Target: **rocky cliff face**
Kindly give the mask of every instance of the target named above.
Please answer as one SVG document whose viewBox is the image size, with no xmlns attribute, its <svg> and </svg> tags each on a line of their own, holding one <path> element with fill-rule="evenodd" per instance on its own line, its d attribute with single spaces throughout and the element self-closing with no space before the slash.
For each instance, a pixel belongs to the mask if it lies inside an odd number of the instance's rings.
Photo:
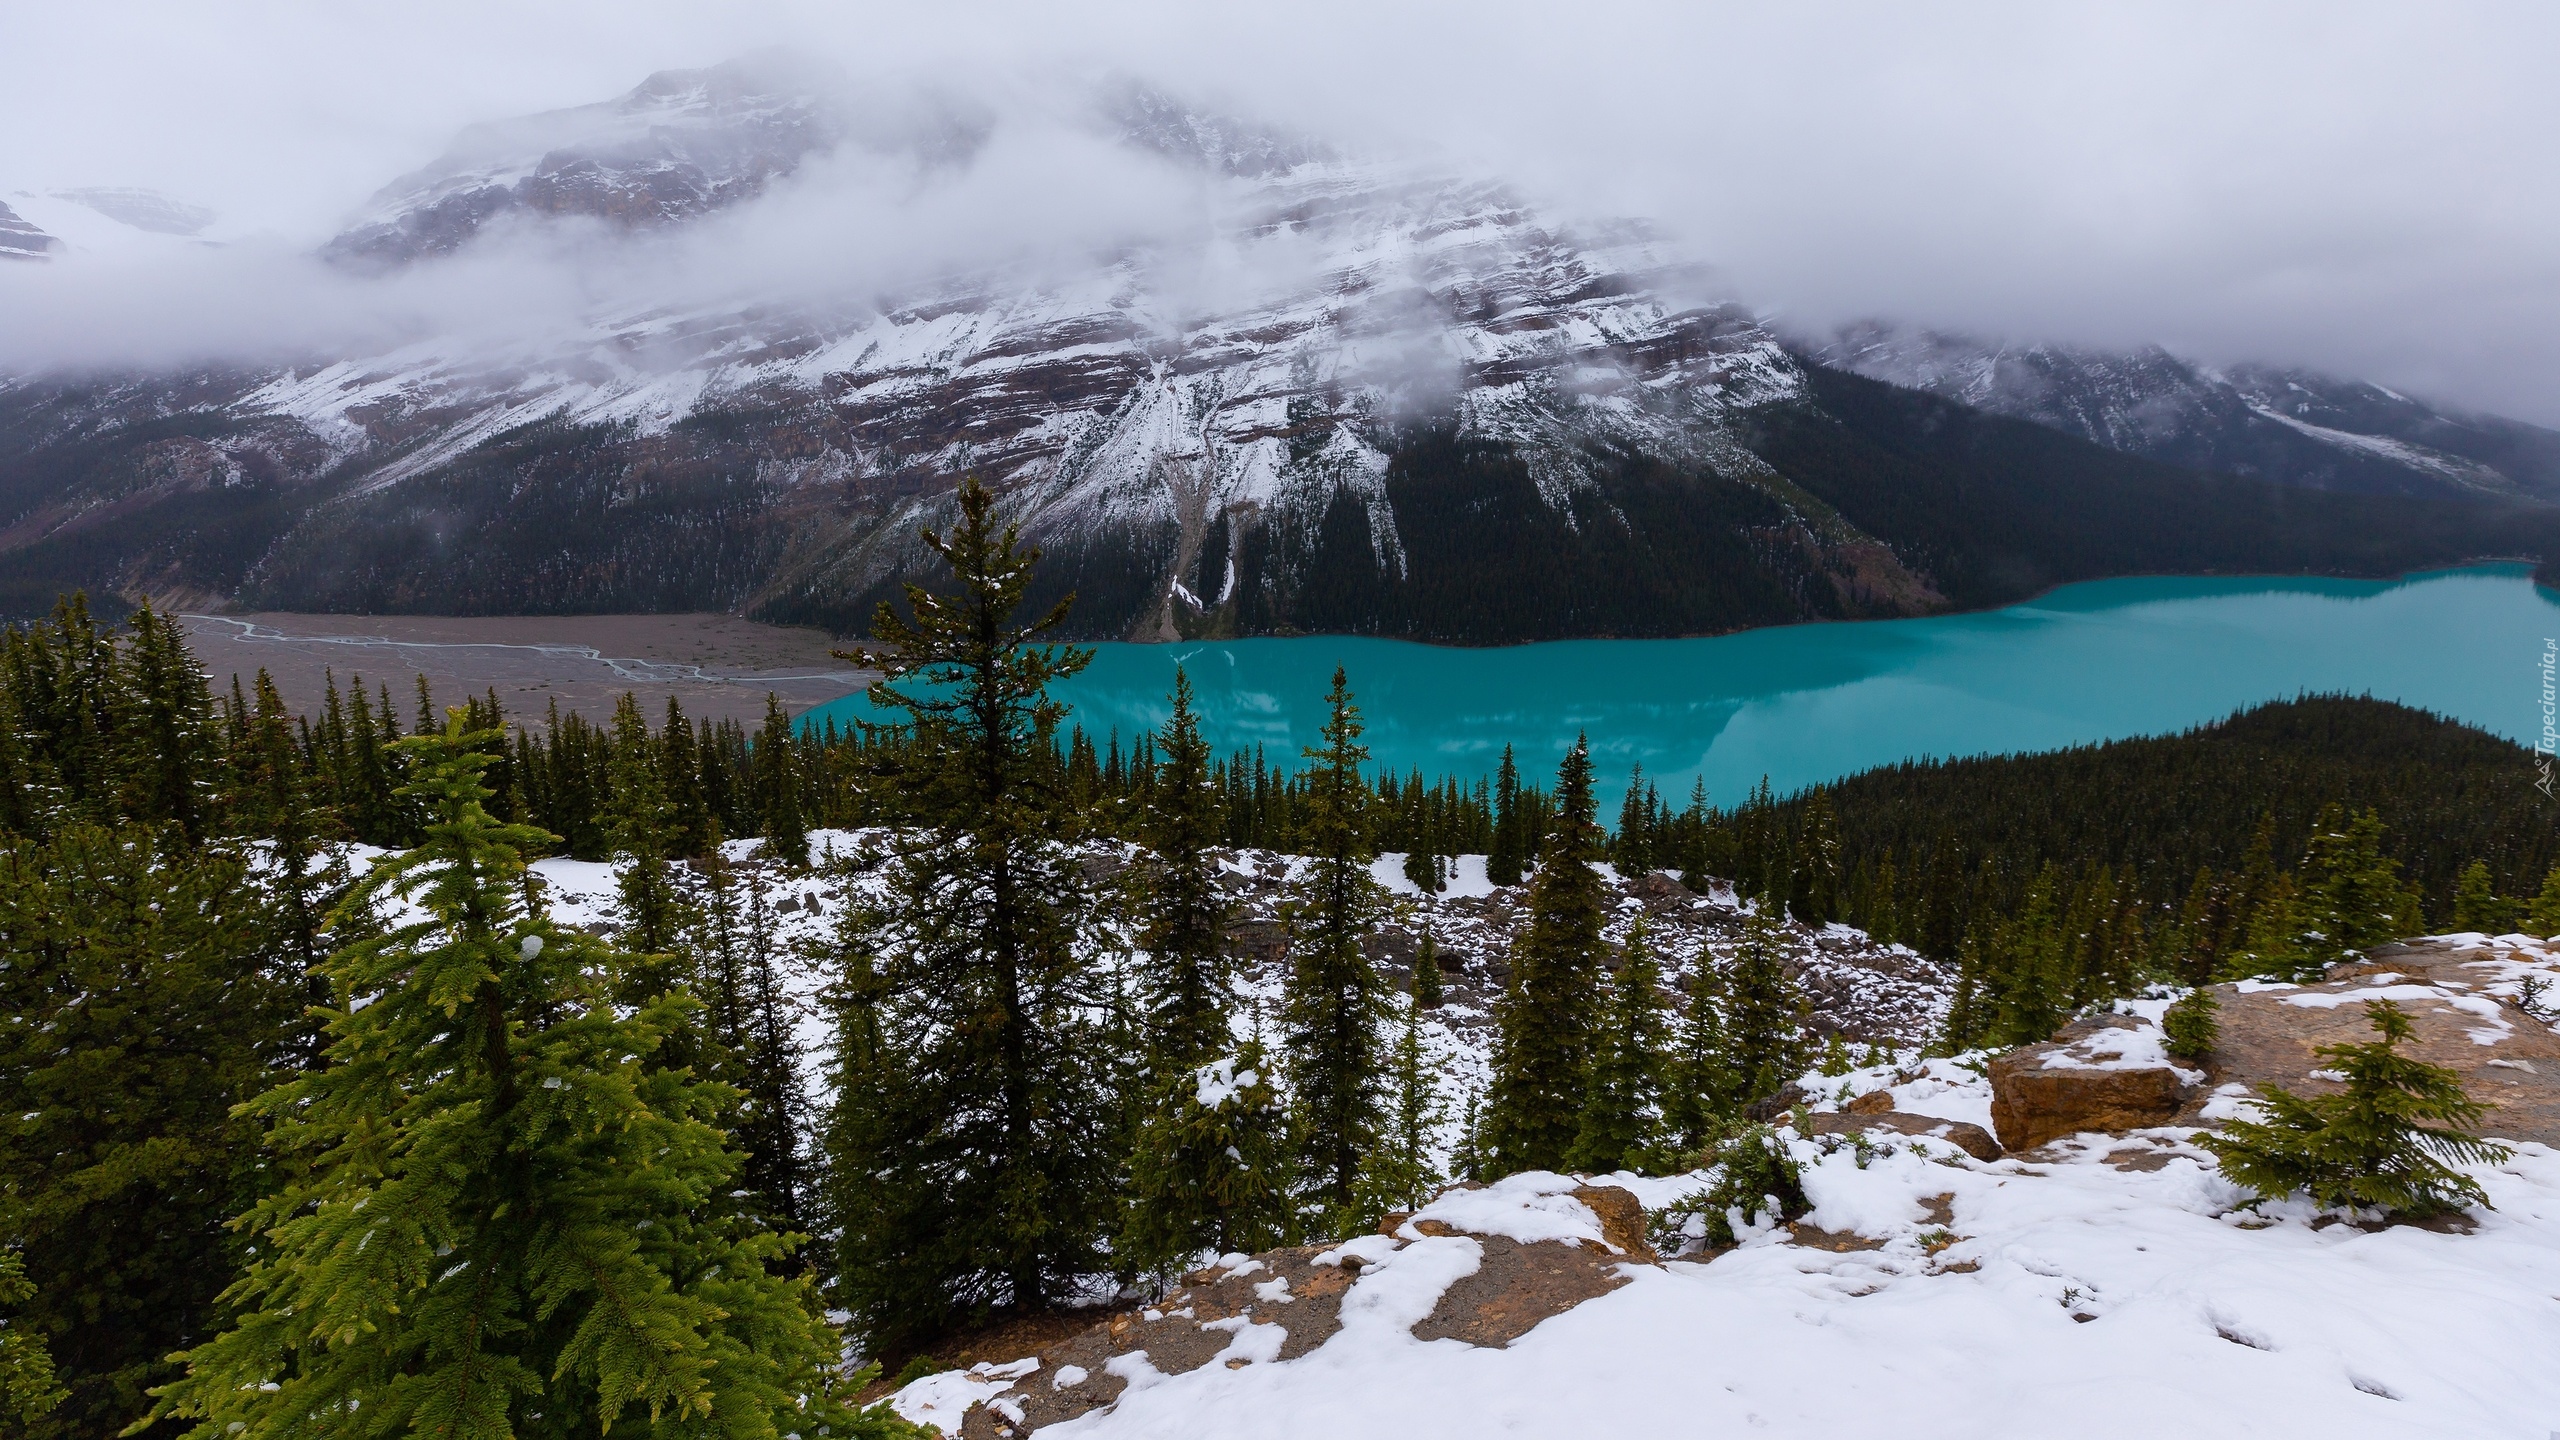
<svg viewBox="0 0 2560 1440">
<path fill-rule="evenodd" d="M 2495 417 L 2446 410 L 2371 384 L 2294 369 L 2258 366 L 2216 369 L 2154 346 L 2119 353 L 2042 344 L 2009 344 L 1961 335 L 1868 322 L 1842 328 L 1808 348 L 1824 363 L 2068 432 L 2107 447 L 2194 469 L 2255 476 L 2313 488 L 2385 493 L 2560 497 L 2560 433 Z"/>
</svg>

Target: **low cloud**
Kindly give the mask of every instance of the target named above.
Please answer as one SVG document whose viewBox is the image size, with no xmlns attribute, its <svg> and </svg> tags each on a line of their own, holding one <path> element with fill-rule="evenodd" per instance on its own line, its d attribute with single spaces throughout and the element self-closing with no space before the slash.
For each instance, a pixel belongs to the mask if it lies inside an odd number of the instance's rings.
<svg viewBox="0 0 2560 1440">
<path fill-rule="evenodd" d="M 1152 247 L 1186 304 L 1207 308 L 1289 282 L 1288 244 L 1221 241 L 1206 186 L 1080 127 L 1070 98 L 1123 74 L 1368 152 L 1505 175 L 1567 215 L 1651 217 L 1729 280 L 1736 297 L 1804 330 L 1873 314 L 2009 337 L 2111 345 L 2159 341 L 2209 360 L 2302 363 L 2560 425 L 2559 92 L 2538 69 L 2560 46 L 2560 10 L 2519 3 L 2431 9 L 2356 3 L 2091 7 L 1584 5 L 1564 19 L 1550 7 L 1310 3 L 1281 15 L 1159 4 L 949 6 L 928 16 L 795 2 L 706 8 L 658 0 L 528 7 L 464 0 L 423 10 L 280 6 L 218 14 L 164 0 L 116 12 L 66 7 L 15 16 L 0 76 L 25 116 L 0 164 L 0 196 L 85 185 L 147 185 L 222 211 L 223 249 L 173 245 L 0 267 L 0 364 L 14 368 L 282 354 L 462 333 L 502 346 L 606 309 L 800 298 L 857 306 L 972 267 L 1074 269 L 1114 247 Z M 772 44 L 840 66 L 865 95 L 953 94 L 997 117 L 986 146 L 966 165 L 936 171 L 848 152 L 736 213 L 678 232 L 632 237 L 570 227 L 500 233 L 453 260 L 370 281 L 307 259 L 385 181 L 429 161 L 465 123 L 604 99 L 657 69 L 699 66 Z"/>
</svg>

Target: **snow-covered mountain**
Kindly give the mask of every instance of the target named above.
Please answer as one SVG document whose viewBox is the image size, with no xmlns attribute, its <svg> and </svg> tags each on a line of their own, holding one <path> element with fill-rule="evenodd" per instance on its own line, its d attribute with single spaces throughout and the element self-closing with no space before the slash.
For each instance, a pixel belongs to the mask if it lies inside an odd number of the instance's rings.
<svg viewBox="0 0 2560 1440">
<path fill-rule="evenodd" d="M 2062 430 L 2101 445 L 2195 469 L 2251 475 L 2314 488 L 2412 494 L 2463 493 L 2560 497 L 2560 432 L 2435 406 L 2377 385 L 2300 370 L 2262 366 L 2212 367 L 2153 346 L 2124 352 L 2001 342 L 1874 321 L 1846 326 L 1809 348 L 1824 363 Z"/>
<path fill-rule="evenodd" d="M 320 252 L 328 286 L 397 297 L 469 288 L 526 254 L 547 258 L 542 299 L 568 306 L 599 275 L 582 306 L 498 328 L 442 327 L 271 366 L 0 379 L 0 608 L 40 609 L 64 587 L 310 610 L 484 612 L 724 609 L 853 629 L 927 563 L 917 539 L 966 475 L 986 481 L 1045 554 L 1044 584 L 1077 593 L 1076 632 L 1099 638 L 1347 630 L 1461 641 L 1706 632 L 1815 618 L 1908 614 L 2001 597 L 1941 586 L 1931 570 L 1964 560 L 1880 498 L 1906 483 L 1797 422 L 1769 456 L 1778 419 L 1822 420 L 1805 359 L 1644 224 L 1556 216 L 1498 180 L 1365 157 L 1124 84 L 1088 88 L 1040 114 L 1091 156 L 1153 176 L 1179 219 L 1045 233 L 1049 214 L 1006 219 L 1023 243 L 877 267 L 850 249 L 827 275 L 766 282 L 752 237 L 810 218 L 847 174 L 895 177 L 887 193 L 931 197 L 972 176 L 1022 115 L 941 94 L 869 95 L 782 56 L 653 76 L 619 99 L 470 129 L 433 163 L 388 185 Z M 197 246 L 185 206 L 85 191 L 45 211 L 163 245 Z M 1974 565 L 2020 594 L 2105 562 L 2022 553 Z M 2447 442 L 2439 478 L 2465 492 L 2531 489 Z M 649 266 L 681 262 L 688 283 L 651 287 Z M 2282 435 L 2336 424 L 2285 410 Z M 1880 344 L 1847 360 L 1885 370 Z M 31 228 L 83 244 L 41 215 Z"/>
</svg>

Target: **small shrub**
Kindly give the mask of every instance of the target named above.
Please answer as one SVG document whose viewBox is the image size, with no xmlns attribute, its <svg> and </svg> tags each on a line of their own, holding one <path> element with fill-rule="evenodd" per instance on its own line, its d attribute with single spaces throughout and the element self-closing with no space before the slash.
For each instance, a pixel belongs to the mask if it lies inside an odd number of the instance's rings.
<svg viewBox="0 0 2560 1440">
<path fill-rule="evenodd" d="M 1706 1164 L 1718 1171 L 1715 1183 L 1706 1190 L 1658 1210 L 1653 1223 L 1655 1243 L 1667 1253 L 1675 1252 L 1686 1239 L 1686 1219 L 1693 1215 L 1703 1217 L 1706 1245 L 1715 1249 L 1736 1243 L 1729 1212 L 1740 1211 L 1745 1224 L 1756 1223 L 1764 1211 L 1773 1209 L 1777 1219 L 1792 1222 L 1811 1208 L 1803 1190 L 1800 1169 L 1773 1127 L 1752 1124 L 1732 1132 L 1706 1152 Z"/>
<path fill-rule="evenodd" d="M 2390 1001 L 2370 1001 L 2365 1008 L 2379 1040 L 2319 1047 L 2314 1053 L 2346 1078 L 2343 1094 L 2305 1098 L 2275 1085 L 2259 1087 L 2266 1120 L 2232 1122 L 2221 1135 L 2200 1137 L 2199 1144 L 2216 1154 L 2226 1175 L 2258 1193 L 2253 1205 L 2298 1192 L 2325 1209 L 2368 1208 L 2392 1215 L 2421 1216 L 2489 1202 L 2477 1183 L 2447 1163 L 2500 1163 L 2512 1153 L 2475 1131 L 2488 1108 L 2468 1095 L 2454 1071 L 2399 1054 L 2396 1047 L 2413 1033 L 2407 1015 Z"/>
<path fill-rule="evenodd" d="M 2183 1060 L 2202 1061 L 2209 1057 L 2219 1036 L 2219 1002 L 2211 987 L 2201 985 L 2168 1007 L 2163 1019 L 2167 1051 L 2172 1056 Z"/>
</svg>

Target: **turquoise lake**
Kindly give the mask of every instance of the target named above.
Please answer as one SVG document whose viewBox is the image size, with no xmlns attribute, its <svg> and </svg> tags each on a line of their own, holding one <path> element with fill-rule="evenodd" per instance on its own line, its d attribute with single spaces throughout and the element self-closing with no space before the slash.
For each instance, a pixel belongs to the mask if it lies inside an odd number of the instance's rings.
<svg viewBox="0 0 2560 1440">
<path fill-rule="evenodd" d="M 1546 781 L 1578 732 L 1590 736 L 1611 816 L 1633 764 L 1676 806 L 1701 775 L 1715 804 L 1734 804 L 1765 774 L 1779 793 L 1908 758 L 2039 751 L 2128 736 L 2174 732 L 2260 702 L 2308 692 L 2366 694 L 2429 709 L 2532 746 L 2542 734 L 2541 658 L 2546 637 L 2560 636 L 2560 595 L 2535 587 L 2525 566 L 2499 564 L 2372 582 L 2301 578 L 2137 578 L 2075 584 L 2005 610 L 1910 620 L 1789 626 L 1700 639 L 1568 641 L 1476 650 L 1337 636 L 1158 645 L 1102 644 L 1090 668 L 1058 692 L 1099 745 L 1115 728 L 1125 743 L 1165 720 L 1176 666 L 1190 673 L 1208 737 L 1221 752 L 1260 745 L 1276 760 L 1316 740 L 1332 668 L 1346 666 L 1375 763 L 1402 773 L 1488 775 L 1509 743 L 1524 773 Z M 804 725 L 872 713 L 857 694 L 808 712 Z"/>
</svg>

